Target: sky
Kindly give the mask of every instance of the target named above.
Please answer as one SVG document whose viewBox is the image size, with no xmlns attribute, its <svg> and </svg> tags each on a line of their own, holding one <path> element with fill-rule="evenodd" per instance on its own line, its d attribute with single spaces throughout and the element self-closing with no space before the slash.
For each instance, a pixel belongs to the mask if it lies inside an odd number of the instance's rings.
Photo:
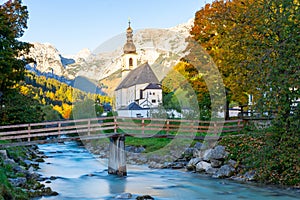
<svg viewBox="0 0 300 200">
<path fill-rule="evenodd" d="M 29 13 L 28 28 L 21 40 L 28 42 L 52 43 L 63 55 L 70 55 L 75 54 L 85 47 L 92 51 L 102 43 L 111 38 L 124 32 L 128 25 L 128 18 L 130 18 L 133 29 L 156 28 L 165 28 L 172 27 L 185 22 L 194 17 L 197 10 L 204 6 L 205 2 L 210 2 L 210 0 L 23 0 L 23 4 L 27 6 Z M 0 0 L 1 4 L 5 1 Z"/>
</svg>

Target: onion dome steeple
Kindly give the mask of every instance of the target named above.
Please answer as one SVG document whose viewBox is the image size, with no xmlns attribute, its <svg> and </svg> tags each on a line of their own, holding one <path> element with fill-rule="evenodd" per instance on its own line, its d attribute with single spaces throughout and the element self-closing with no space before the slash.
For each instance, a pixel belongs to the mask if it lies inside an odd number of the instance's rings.
<svg viewBox="0 0 300 200">
<path fill-rule="evenodd" d="M 127 35 L 126 33 L 127 38 L 127 41 L 123 48 L 124 54 L 132 53 L 136 53 L 136 48 L 133 42 L 133 31 L 130 25 L 131 25 L 130 19 L 128 23 L 129 25 L 127 29 Z"/>
</svg>

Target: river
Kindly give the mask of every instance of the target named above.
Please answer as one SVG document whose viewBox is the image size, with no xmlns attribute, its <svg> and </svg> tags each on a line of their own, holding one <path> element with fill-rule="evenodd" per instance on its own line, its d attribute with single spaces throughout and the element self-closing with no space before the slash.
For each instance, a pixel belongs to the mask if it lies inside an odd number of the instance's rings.
<svg viewBox="0 0 300 200">
<path fill-rule="evenodd" d="M 49 144 L 39 145 L 40 150 L 44 152 L 47 157 L 45 163 L 41 163 L 38 172 L 45 177 L 58 177 L 50 183 L 43 183 L 59 193 L 59 196 L 37 198 L 40 200 L 73 200 L 89 200 L 114 199 L 119 193 L 131 193 L 134 200 L 137 195 L 150 195 L 157 200 L 195 199 L 204 200 L 224 200 L 247 199 L 260 200 L 264 199 L 269 200 L 295 200 L 300 198 L 300 194 L 287 190 L 281 190 L 271 187 L 260 187 L 256 185 L 243 184 L 228 180 L 210 178 L 204 175 L 186 172 L 182 170 L 162 170 L 150 169 L 144 166 L 127 165 L 128 177 L 119 177 L 107 174 L 107 160 L 103 159 L 101 160 L 97 159 L 84 148 L 79 146 L 74 142 L 68 142 L 64 144 Z"/>
</svg>

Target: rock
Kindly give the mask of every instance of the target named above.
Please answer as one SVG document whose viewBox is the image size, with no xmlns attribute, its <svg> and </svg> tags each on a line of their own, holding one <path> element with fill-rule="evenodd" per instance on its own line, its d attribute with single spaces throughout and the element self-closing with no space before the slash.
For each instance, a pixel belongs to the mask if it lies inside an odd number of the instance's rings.
<svg viewBox="0 0 300 200">
<path fill-rule="evenodd" d="M 118 195 L 114 198 L 117 199 L 129 199 L 133 196 L 132 195 L 131 193 L 123 193 Z"/>
<path fill-rule="evenodd" d="M 56 180 L 58 178 L 54 176 L 52 176 L 48 179 L 52 180 Z"/>
<path fill-rule="evenodd" d="M 37 173 L 32 172 L 34 173 L 27 172 L 29 173 L 26 174 L 28 179 L 40 180 L 41 175 Z"/>
<path fill-rule="evenodd" d="M 211 164 L 204 161 L 199 161 L 201 162 L 197 163 L 196 167 L 196 171 L 199 172 L 205 171 L 209 169 L 210 167 L 211 169 Z"/>
<path fill-rule="evenodd" d="M 213 176 L 213 177 L 218 178 L 226 178 L 232 176 L 234 174 L 235 170 L 232 166 L 228 165 L 225 165 L 221 167 Z"/>
<path fill-rule="evenodd" d="M 11 184 L 16 187 L 21 187 L 25 185 L 27 181 L 27 179 L 23 177 L 20 177 L 16 178 L 10 178 L 8 179 Z"/>
<path fill-rule="evenodd" d="M 195 146 L 194 144 L 194 149 L 200 150 L 202 148 L 203 144 L 199 142 L 196 142 Z"/>
<path fill-rule="evenodd" d="M 223 163 L 223 161 L 212 159 L 210 161 L 211 165 L 213 168 L 217 168 L 221 167 L 221 166 Z"/>
<path fill-rule="evenodd" d="M 149 168 L 159 169 L 163 169 L 164 167 L 164 165 L 163 164 L 152 161 L 152 162 L 149 163 Z"/>
<path fill-rule="evenodd" d="M 182 156 L 187 157 L 192 157 L 193 155 L 194 148 L 186 148 L 184 152 L 184 155 Z"/>
<path fill-rule="evenodd" d="M 13 170 L 17 173 L 27 174 L 29 172 L 22 167 L 18 165 L 17 165 L 13 167 Z"/>
<path fill-rule="evenodd" d="M 150 161 L 159 162 L 161 161 L 161 157 L 157 155 L 153 154 L 155 155 L 151 155 L 149 158 Z"/>
<path fill-rule="evenodd" d="M 210 161 L 210 157 L 212 149 L 208 149 L 204 151 L 203 160 L 206 161 Z"/>
<path fill-rule="evenodd" d="M 13 166 L 17 165 L 15 161 L 12 159 L 5 159 L 4 161 L 4 165 L 12 165 Z"/>
<path fill-rule="evenodd" d="M 210 167 L 212 168 L 208 168 L 205 172 L 208 174 L 213 175 L 217 173 L 218 169 L 216 168 Z"/>
<path fill-rule="evenodd" d="M 235 168 L 237 167 L 237 161 L 230 159 L 228 162 L 229 165 Z"/>
<path fill-rule="evenodd" d="M 188 171 L 189 170 L 195 170 L 196 169 L 196 165 L 201 161 L 202 161 L 202 159 L 198 157 L 196 158 L 194 158 L 190 160 L 186 167 Z"/>
<path fill-rule="evenodd" d="M 141 153 L 146 150 L 145 149 L 144 147 L 127 146 L 125 147 L 125 151 L 135 153 Z"/>
<path fill-rule="evenodd" d="M 206 150 L 204 154 L 204 158 L 202 158 L 206 161 L 209 161 L 213 159 L 216 160 L 223 160 L 228 157 L 228 152 L 225 151 L 225 147 L 223 146 L 218 145 L 218 146 L 214 147 L 216 148 Z"/>
<path fill-rule="evenodd" d="M 246 172 L 244 175 L 245 180 L 248 181 L 255 181 L 256 179 L 255 180 L 256 172 L 255 170 L 251 170 L 253 171 Z"/>
<path fill-rule="evenodd" d="M 136 200 L 154 200 L 154 198 L 149 195 L 142 195 L 144 196 L 140 196 L 136 197 Z"/>
<path fill-rule="evenodd" d="M 46 161 L 42 158 L 38 158 L 34 161 L 36 162 L 40 162 L 38 163 L 44 162 Z"/>
<path fill-rule="evenodd" d="M 59 194 L 57 192 L 53 191 L 52 190 L 50 187 L 45 187 L 47 188 L 43 188 L 41 191 L 43 196 L 56 196 Z"/>
<path fill-rule="evenodd" d="M 166 162 L 163 164 L 163 168 L 169 168 L 176 169 L 180 169 L 184 168 L 185 164 L 186 163 L 180 162 Z"/>
<path fill-rule="evenodd" d="M 3 160 L 8 159 L 7 151 L 5 150 L 0 150 L 0 156 Z"/>
</svg>

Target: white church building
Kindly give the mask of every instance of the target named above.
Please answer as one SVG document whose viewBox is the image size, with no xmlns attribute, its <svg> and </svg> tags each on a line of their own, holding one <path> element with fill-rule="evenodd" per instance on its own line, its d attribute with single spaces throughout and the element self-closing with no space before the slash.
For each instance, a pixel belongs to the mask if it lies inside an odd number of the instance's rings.
<svg viewBox="0 0 300 200">
<path fill-rule="evenodd" d="M 119 85 L 115 90 L 116 104 L 116 109 L 119 116 L 130 117 L 150 117 L 150 109 L 156 109 L 162 102 L 162 88 L 160 83 L 150 66 L 147 62 L 137 67 L 137 57 L 136 48 L 133 42 L 133 31 L 131 27 L 130 28 L 130 21 L 127 30 L 127 41 L 123 48 L 124 53 L 122 56 L 122 79 Z"/>
</svg>

